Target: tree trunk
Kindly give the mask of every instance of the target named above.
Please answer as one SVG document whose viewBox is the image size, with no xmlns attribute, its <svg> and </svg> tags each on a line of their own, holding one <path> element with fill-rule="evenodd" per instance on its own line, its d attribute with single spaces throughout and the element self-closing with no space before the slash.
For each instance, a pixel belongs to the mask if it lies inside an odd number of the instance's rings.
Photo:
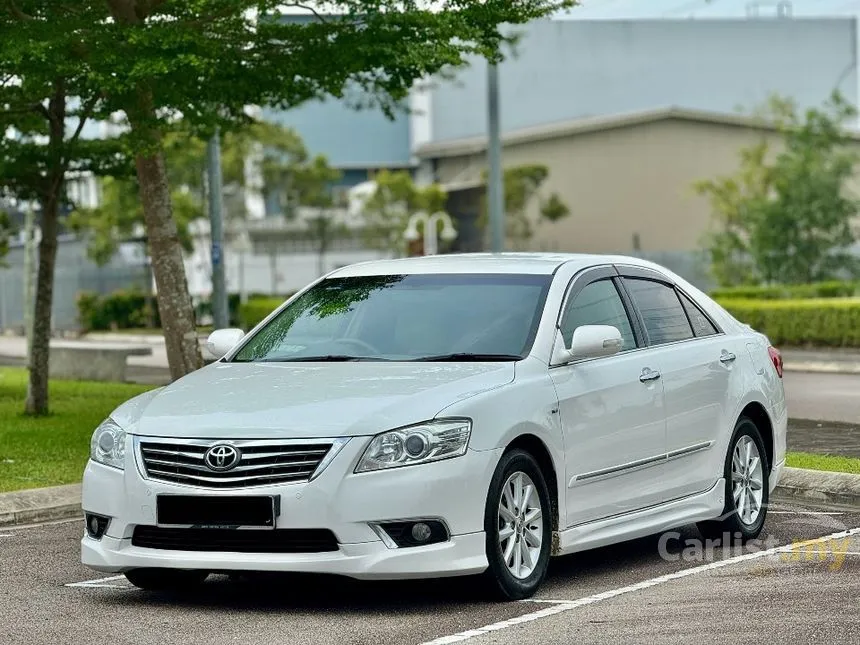
<svg viewBox="0 0 860 645">
<path fill-rule="evenodd" d="M 57 236 L 58 204 L 57 195 L 53 195 L 42 201 L 41 233 L 42 237 L 39 246 L 39 258 L 33 319 L 31 350 L 29 358 L 29 377 L 27 394 L 24 413 L 32 415 L 43 415 L 48 413 L 49 352 L 51 335 L 53 288 L 57 249 Z"/>
<path fill-rule="evenodd" d="M 164 335 L 171 378 L 175 380 L 201 367 L 202 359 L 197 336 L 194 313 L 184 268 L 181 244 L 173 214 L 163 152 L 159 146 L 157 152 L 138 155 L 135 160 L 149 248 L 157 290 L 158 308 Z"/>
<path fill-rule="evenodd" d="M 49 410 L 49 358 L 52 318 L 53 287 L 57 250 L 57 232 L 60 200 L 63 193 L 65 170 L 62 154 L 65 132 L 65 117 L 66 99 L 64 82 L 60 80 L 54 83 L 53 93 L 48 104 L 50 169 L 41 200 L 42 210 L 40 226 L 41 232 L 32 332 L 31 349 L 28 359 L 29 375 L 27 394 L 25 402 L 25 413 L 31 415 L 46 415 Z"/>
</svg>

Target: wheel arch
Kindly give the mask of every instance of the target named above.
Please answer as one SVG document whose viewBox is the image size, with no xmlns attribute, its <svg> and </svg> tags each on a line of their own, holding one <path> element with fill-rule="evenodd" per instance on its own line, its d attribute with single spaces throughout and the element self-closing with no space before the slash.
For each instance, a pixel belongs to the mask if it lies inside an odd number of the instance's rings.
<svg viewBox="0 0 860 645">
<path fill-rule="evenodd" d="M 737 420 L 743 417 L 748 418 L 753 421 L 758 429 L 764 444 L 768 466 L 769 470 L 773 468 L 773 464 L 775 445 L 773 424 L 769 414 L 765 406 L 756 399 L 747 403 L 743 408 L 737 418 Z"/>
<path fill-rule="evenodd" d="M 559 477 L 550 451 L 546 444 L 536 434 L 525 433 L 519 435 L 510 441 L 506 446 L 503 454 L 519 449 L 529 453 L 537 462 L 545 478 L 550 493 L 552 526 L 552 531 L 557 532 L 561 523 L 560 508 Z"/>
</svg>

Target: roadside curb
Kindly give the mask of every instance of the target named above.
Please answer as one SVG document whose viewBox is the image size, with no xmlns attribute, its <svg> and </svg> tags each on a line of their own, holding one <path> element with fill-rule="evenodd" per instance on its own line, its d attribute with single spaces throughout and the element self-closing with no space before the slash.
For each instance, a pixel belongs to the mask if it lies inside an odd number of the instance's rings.
<svg viewBox="0 0 860 645">
<path fill-rule="evenodd" d="M 82 516 L 81 499 L 81 483 L 61 486 L 26 490 L 7 493 L 0 493 L 0 527 L 58 520 Z"/>
<path fill-rule="evenodd" d="M 62 486 L 27 490 L 0 494 L 0 527 L 68 519 L 82 516 L 80 483 Z M 814 502 L 847 507 L 860 508 L 860 475 L 786 467 L 783 471 L 777 492 L 796 501 Z"/>
<path fill-rule="evenodd" d="M 786 467 L 783 471 L 777 490 L 782 494 L 798 501 L 805 501 L 860 508 L 860 475 Z"/>
</svg>

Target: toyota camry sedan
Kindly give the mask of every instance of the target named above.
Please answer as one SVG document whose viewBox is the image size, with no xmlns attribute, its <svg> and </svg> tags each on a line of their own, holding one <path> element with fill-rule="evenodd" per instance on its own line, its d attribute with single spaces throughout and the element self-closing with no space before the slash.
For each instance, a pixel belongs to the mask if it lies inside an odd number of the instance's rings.
<svg viewBox="0 0 860 645">
<path fill-rule="evenodd" d="M 787 420 L 780 355 L 766 337 L 743 324 L 688 282 L 658 265 L 628 257 L 536 254 L 465 254 L 369 262 L 337 269 L 297 293 L 248 333 L 233 329 L 214 331 L 207 346 L 220 359 L 205 368 L 123 403 L 95 430 L 83 482 L 82 562 L 98 571 L 123 573 L 133 585 L 149 589 L 189 588 L 215 572 L 270 571 L 338 574 L 363 580 L 478 575 L 503 599 L 523 599 L 537 591 L 551 558 L 696 523 L 705 536 L 757 537 L 784 464 Z"/>
</svg>

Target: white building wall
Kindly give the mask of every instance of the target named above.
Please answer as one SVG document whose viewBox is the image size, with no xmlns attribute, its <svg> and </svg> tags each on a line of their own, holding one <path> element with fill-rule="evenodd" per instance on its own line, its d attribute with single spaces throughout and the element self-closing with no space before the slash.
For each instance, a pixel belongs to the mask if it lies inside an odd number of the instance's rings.
<svg viewBox="0 0 860 645">
<path fill-rule="evenodd" d="M 508 131 L 583 117 L 617 114 L 672 106 L 721 112 L 752 111 L 774 93 L 794 98 L 801 108 L 822 105 L 836 88 L 852 101 L 858 98 L 858 53 L 856 20 L 849 18 L 826 19 L 592 20 L 542 20 L 515 29 L 522 36 L 515 53 L 499 67 L 502 131 Z M 486 64 L 475 58 L 469 67 L 458 72 L 455 82 L 439 82 L 432 99 L 432 138 L 437 141 L 486 135 Z M 639 0 L 638 5 L 652 4 Z"/>
</svg>

